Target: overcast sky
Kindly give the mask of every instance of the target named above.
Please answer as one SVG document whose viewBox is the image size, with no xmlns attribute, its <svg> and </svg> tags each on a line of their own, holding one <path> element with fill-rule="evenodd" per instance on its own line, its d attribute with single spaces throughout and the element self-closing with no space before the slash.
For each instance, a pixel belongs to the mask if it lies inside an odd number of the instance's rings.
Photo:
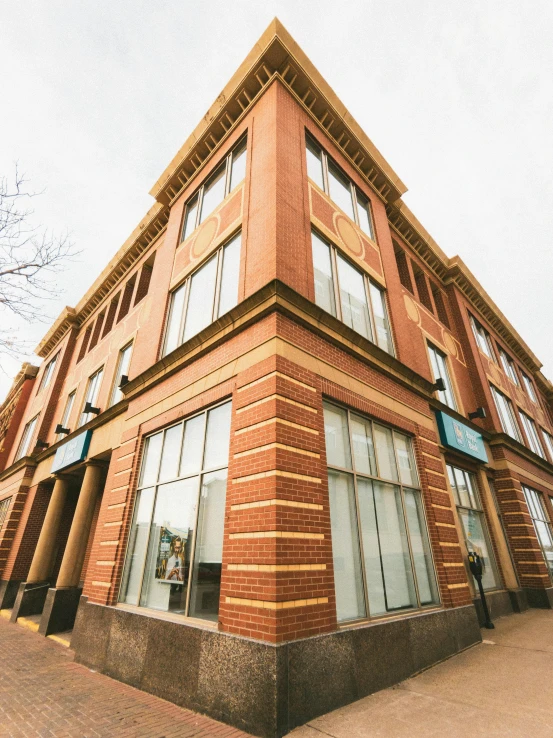
<svg viewBox="0 0 553 738">
<path fill-rule="evenodd" d="M 153 203 L 149 190 L 272 19 L 277 15 L 408 187 L 405 201 L 448 256 L 459 254 L 543 363 L 543 372 L 553 379 L 553 248 L 553 3 L 549 0 L 453 1 L 433 0 L 341 1 L 194 0 L 0 0 L 0 67 L 3 73 L 0 100 L 0 175 L 11 174 L 17 160 L 36 190 L 46 190 L 34 203 L 36 223 L 70 233 L 82 254 L 64 275 L 66 290 L 62 300 L 47 307 L 53 320 L 65 304 L 74 306 Z M 0 401 L 20 366 L 1 357 Z M 48 324 L 23 327 L 21 334 L 38 344 Z"/>
</svg>

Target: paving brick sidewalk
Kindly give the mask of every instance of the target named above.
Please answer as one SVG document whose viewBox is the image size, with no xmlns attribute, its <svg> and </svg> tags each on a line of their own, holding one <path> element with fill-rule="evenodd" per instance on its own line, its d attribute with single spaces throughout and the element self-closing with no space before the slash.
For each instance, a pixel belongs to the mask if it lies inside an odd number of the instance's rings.
<svg viewBox="0 0 553 738">
<path fill-rule="evenodd" d="M 73 662 L 73 655 L 70 650 L 23 628 L 0 619 L 0 738 L 23 738 L 39 736 L 43 738 L 91 738 L 112 736 L 130 738 L 249 738 L 247 734 L 206 717 L 182 708 L 118 682 Z"/>
</svg>

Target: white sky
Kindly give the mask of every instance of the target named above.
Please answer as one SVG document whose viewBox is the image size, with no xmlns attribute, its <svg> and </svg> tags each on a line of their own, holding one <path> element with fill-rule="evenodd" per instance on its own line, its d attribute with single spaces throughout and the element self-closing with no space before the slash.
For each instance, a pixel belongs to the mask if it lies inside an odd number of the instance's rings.
<svg viewBox="0 0 553 738">
<path fill-rule="evenodd" d="M 16 159 L 36 190 L 47 190 L 34 204 L 37 223 L 59 230 L 68 229 L 83 255 L 65 272 L 66 295 L 48 309 L 53 320 L 65 304 L 74 306 L 154 201 L 147 192 L 276 14 L 410 189 L 403 198 L 448 256 L 459 254 L 544 364 L 543 372 L 553 379 L 552 300 L 553 168 L 553 4 L 548 0 L 466 0 L 455 2 L 439 0 L 353 0 L 209 1 L 171 0 L 1 0 L 0 5 L 0 67 L 3 71 L 0 98 L 0 174 L 11 174 Z M 0 401 L 5 396 L 19 365 L 1 358 Z M 37 344 L 47 329 L 48 324 L 22 327 L 21 334 Z"/>
</svg>

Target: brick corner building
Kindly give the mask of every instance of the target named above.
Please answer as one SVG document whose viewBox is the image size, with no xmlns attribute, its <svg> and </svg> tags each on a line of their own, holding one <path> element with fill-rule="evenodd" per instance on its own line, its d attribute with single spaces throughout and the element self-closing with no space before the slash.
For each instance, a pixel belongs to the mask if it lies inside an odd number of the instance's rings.
<svg viewBox="0 0 553 738">
<path fill-rule="evenodd" d="M 448 258 L 401 200 L 407 189 L 282 25 L 275 19 L 152 189 L 154 205 L 75 308 L 66 308 L 38 346 L 41 368 L 24 365 L 0 411 L 0 607 L 12 617 L 39 616 L 41 635 L 73 630 L 71 645 L 79 661 L 120 680 L 261 736 L 279 736 L 313 717 L 392 684 L 480 640 L 481 606 L 466 556 L 473 551 L 484 561 L 483 583 L 493 617 L 553 604 L 553 385 L 541 374 L 539 361 L 458 257 Z"/>
</svg>

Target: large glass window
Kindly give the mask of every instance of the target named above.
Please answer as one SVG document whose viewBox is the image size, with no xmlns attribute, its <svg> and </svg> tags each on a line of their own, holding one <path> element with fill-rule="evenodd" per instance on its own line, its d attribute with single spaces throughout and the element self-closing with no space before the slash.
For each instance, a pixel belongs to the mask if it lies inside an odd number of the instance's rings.
<svg viewBox="0 0 553 738">
<path fill-rule="evenodd" d="M 511 401 L 502 393 L 492 385 L 490 385 L 491 390 L 502 427 L 503 431 L 519 442 L 522 442 L 519 430 L 516 421 Z"/>
<path fill-rule="evenodd" d="M 196 334 L 237 304 L 240 263 L 241 234 L 239 232 L 230 242 L 216 252 L 178 288 L 171 293 L 170 306 L 163 353 L 165 355 Z"/>
<path fill-rule="evenodd" d="M 541 497 L 540 493 L 522 484 L 522 490 L 524 494 L 530 515 L 532 519 L 534 527 L 550 576 L 553 576 L 553 536 L 551 523 L 545 510 L 544 503 Z"/>
<path fill-rule="evenodd" d="M 324 412 L 337 612 L 338 621 L 354 620 L 433 604 L 439 601 L 423 506 L 411 442 L 407 436 L 350 411 L 325 402 Z"/>
<path fill-rule="evenodd" d="M 38 414 L 26 424 L 23 432 L 15 458 L 15 461 L 27 455 L 31 448 L 31 443 L 35 430 L 38 419 Z"/>
<path fill-rule="evenodd" d="M 533 420 L 523 412 L 519 410 L 519 414 L 528 442 L 528 444 L 531 450 L 542 458 L 545 458 L 545 454 L 538 434 L 537 428 Z"/>
<path fill-rule="evenodd" d="M 246 172 L 246 159 L 247 141 L 244 137 L 214 172 L 186 204 L 181 237 L 181 241 L 185 240 L 218 206 L 233 189 L 244 180 Z"/>
<path fill-rule="evenodd" d="M 50 383 L 54 373 L 58 357 L 57 354 L 46 366 L 43 373 L 39 387 L 38 392 L 39 392 L 48 387 Z"/>
<path fill-rule="evenodd" d="M 479 348 L 488 358 L 495 362 L 495 356 L 493 350 L 489 333 L 487 332 L 477 320 L 470 316 L 471 324 L 476 341 Z"/>
<path fill-rule="evenodd" d="M 231 403 L 227 402 L 150 436 L 146 440 L 120 595 L 121 602 L 213 621 L 218 619 L 228 459 L 230 437 Z"/>
<path fill-rule="evenodd" d="M 120 388 L 121 381 L 123 376 L 128 376 L 133 343 L 131 342 L 119 351 L 118 362 L 113 383 L 112 392 L 109 405 L 111 406 L 123 399 L 123 394 Z"/>
<path fill-rule="evenodd" d="M 316 233 L 312 231 L 312 239 L 315 291 L 315 301 L 319 306 L 345 323 L 354 330 L 392 355 L 394 352 L 384 290 L 371 281 L 366 275 L 346 260 L 336 248 L 325 241 Z"/>
<path fill-rule="evenodd" d="M 514 361 L 511 358 L 501 347 L 498 347 L 501 361 L 504 371 L 514 384 L 518 386 L 519 383 Z"/>
<path fill-rule="evenodd" d="M 356 187 L 342 170 L 310 136 L 306 135 L 307 172 L 310 179 L 321 189 L 326 192 L 336 205 L 373 240 L 375 240 L 373 221 L 369 199 Z"/>
<path fill-rule="evenodd" d="M 428 342 L 428 347 L 430 362 L 434 380 L 442 379 L 445 386 L 445 390 L 438 390 L 438 396 L 440 401 L 456 411 L 457 407 L 452 385 L 447 366 L 447 359 L 446 355 Z"/>
<path fill-rule="evenodd" d="M 492 547 L 489 538 L 485 516 L 481 505 L 480 498 L 474 474 L 447 464 L 449 482 L 456 502 L 457 511 L 463 532 L 467 553 L 475 553 L 479 555 L 483 564 L 483 570 L 482 583 L 485 590 L 497 589 L 499 580 Z"/>
<path fill-rule="evenodd" d="M 542 429 L 542 431 L 550 462 L 553 463 L 553 437 L 546 431 Z"/>
<path fill-rule="evenodd" d="M 79 420 L 78 427 L 81 427 L 95 417 L 94 413 L 88 413 L 84 412 L 84 408 L 87 402 L 93 407 L 95 407 L 98 398 L 103 375 L 103 366 L 89 378 L 83 405 L 83 409 Z"/>
</svg>

